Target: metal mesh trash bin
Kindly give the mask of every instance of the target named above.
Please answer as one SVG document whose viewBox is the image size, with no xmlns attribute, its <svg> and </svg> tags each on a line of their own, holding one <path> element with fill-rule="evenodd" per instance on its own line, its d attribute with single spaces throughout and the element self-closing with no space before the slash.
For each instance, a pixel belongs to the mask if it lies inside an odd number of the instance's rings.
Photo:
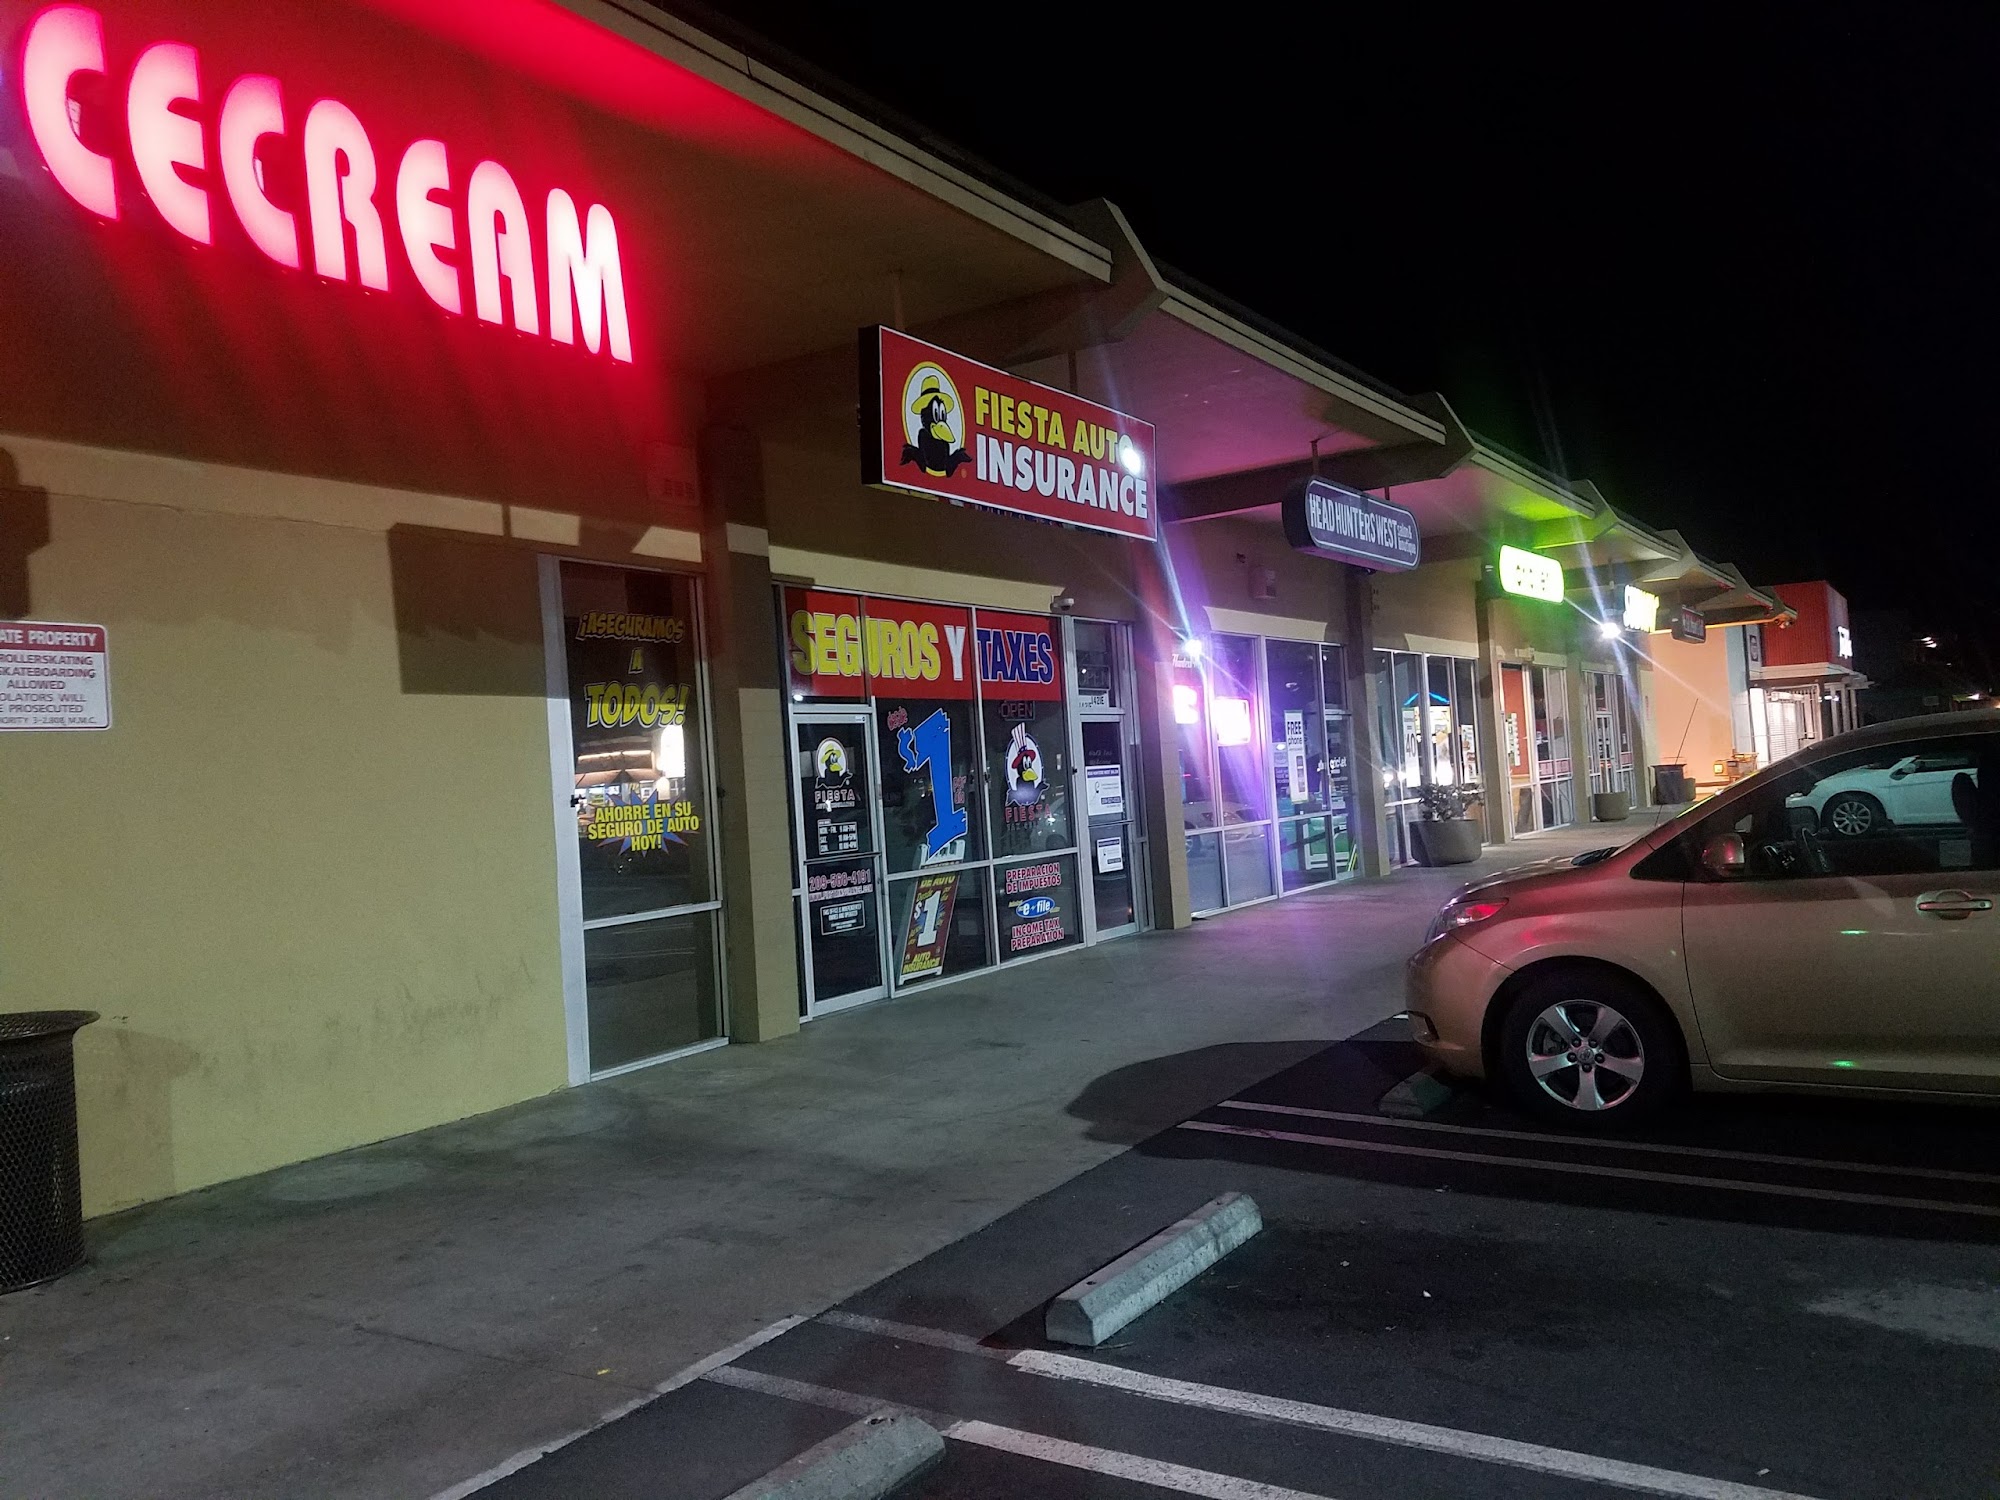
<svg viewBox="0 0 2000 1500">
<path fill-rule="evenodd" d="M 92 1011 L 0 1013 L 0 1294 L 59 1277 L 79 1264 L 84 1257 L 73 1055 L 74 1032 L 98 1018 Z"/>
</svg>

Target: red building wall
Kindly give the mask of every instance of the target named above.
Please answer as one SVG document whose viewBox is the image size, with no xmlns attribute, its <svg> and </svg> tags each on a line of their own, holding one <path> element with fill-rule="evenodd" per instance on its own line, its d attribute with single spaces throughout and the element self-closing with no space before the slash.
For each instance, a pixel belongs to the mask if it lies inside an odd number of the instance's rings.
<svg viewBox="0 0 2000 1500">
<path fill-rule="evenodd" d="M 1798 666 L 1844 662 L 1838 650 L 1838 631 L 1849 627 L 1848 606 L 1844 596 L 1823 581 L 1775 585 L 1769 590 L 1797 612 L 1798 618 L 1789 628 L 1763 627 L 1763 660 L 1765 666 Z"/>
</svg>

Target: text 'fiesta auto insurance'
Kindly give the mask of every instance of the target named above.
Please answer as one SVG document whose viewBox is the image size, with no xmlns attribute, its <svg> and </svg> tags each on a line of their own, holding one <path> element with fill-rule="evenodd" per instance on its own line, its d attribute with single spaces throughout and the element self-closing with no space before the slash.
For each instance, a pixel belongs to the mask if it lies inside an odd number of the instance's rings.
<svg viewBox="0 0 2000 1500">
<path fill-rule="evenodd" d="M 1148 541 L 1156 537 L 1152 425 L 1062 391 L 1011 375 L 887 328 L 863 329 L 861 340 L 863 482 Z"/>
</svg>

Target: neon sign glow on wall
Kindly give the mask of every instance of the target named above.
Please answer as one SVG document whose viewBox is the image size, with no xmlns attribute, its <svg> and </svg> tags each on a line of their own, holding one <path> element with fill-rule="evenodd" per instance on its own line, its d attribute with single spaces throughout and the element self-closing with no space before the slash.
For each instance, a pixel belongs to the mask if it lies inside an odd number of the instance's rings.
<svg viewBox="0 0 2000 1500">
<path fill-rule="evenodd" d="M 634 361 L 616 227 L 608 207 L 594 203 L 585 210 L 560 186 L 549 191 L 538 226 L 506 166 L 486 158 L 461 175 L 443 140 L 417 139 L 393 162 L 379 156 L 363 122 L 340 100 L 322 96 L 299 113 L 275 76 L 246 73 L 219 91 L 203 78 L 199 52 L 181 41 L 158 41 L 140 53 L 124 86 L 124 125 L 141 185 L 166 224 L 191 242 L 213 244 L 216 199 L 224 198 L 256 248 L 282 267 L 312 270 L 323 279 L 389 290 L 391 229 L 419 288 L 446 314 L 466 313 L 465 270 L 445 258 L 462 254 L 471 274 L 471 313 L 485 322 Z M 85 6 L 58 4 L 37 13 L 26 29 L 19 74 L 29 129 L 50 175 L 71 199 L 104 220 L 122 215 L 113 160 L 85 143 L 77 80 L 107 73 L 102 16 Z M 267 195 L 265 164 L 279 150 L 297 152 L 306 201 L 286 208 Z M 536 277 L 535 232 L 540 230 L 547 286 Z M 212 107 L 217 161 L 209 162 L 206 127 Z"/>
</svg>

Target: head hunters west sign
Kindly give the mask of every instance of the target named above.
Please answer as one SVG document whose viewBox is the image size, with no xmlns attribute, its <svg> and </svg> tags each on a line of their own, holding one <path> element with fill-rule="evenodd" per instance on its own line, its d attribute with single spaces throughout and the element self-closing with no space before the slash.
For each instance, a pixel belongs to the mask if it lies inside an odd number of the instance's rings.
<svg viewBox="0 0 2000 1500">
<path fill-rule="evenodd" d="M 1065 392 L 1011 375 L 886 328 L 872 327 L 860 334 L 863 482 L 1147 541 L 1157 536 L 1153 426 Z"/>
</svg>

